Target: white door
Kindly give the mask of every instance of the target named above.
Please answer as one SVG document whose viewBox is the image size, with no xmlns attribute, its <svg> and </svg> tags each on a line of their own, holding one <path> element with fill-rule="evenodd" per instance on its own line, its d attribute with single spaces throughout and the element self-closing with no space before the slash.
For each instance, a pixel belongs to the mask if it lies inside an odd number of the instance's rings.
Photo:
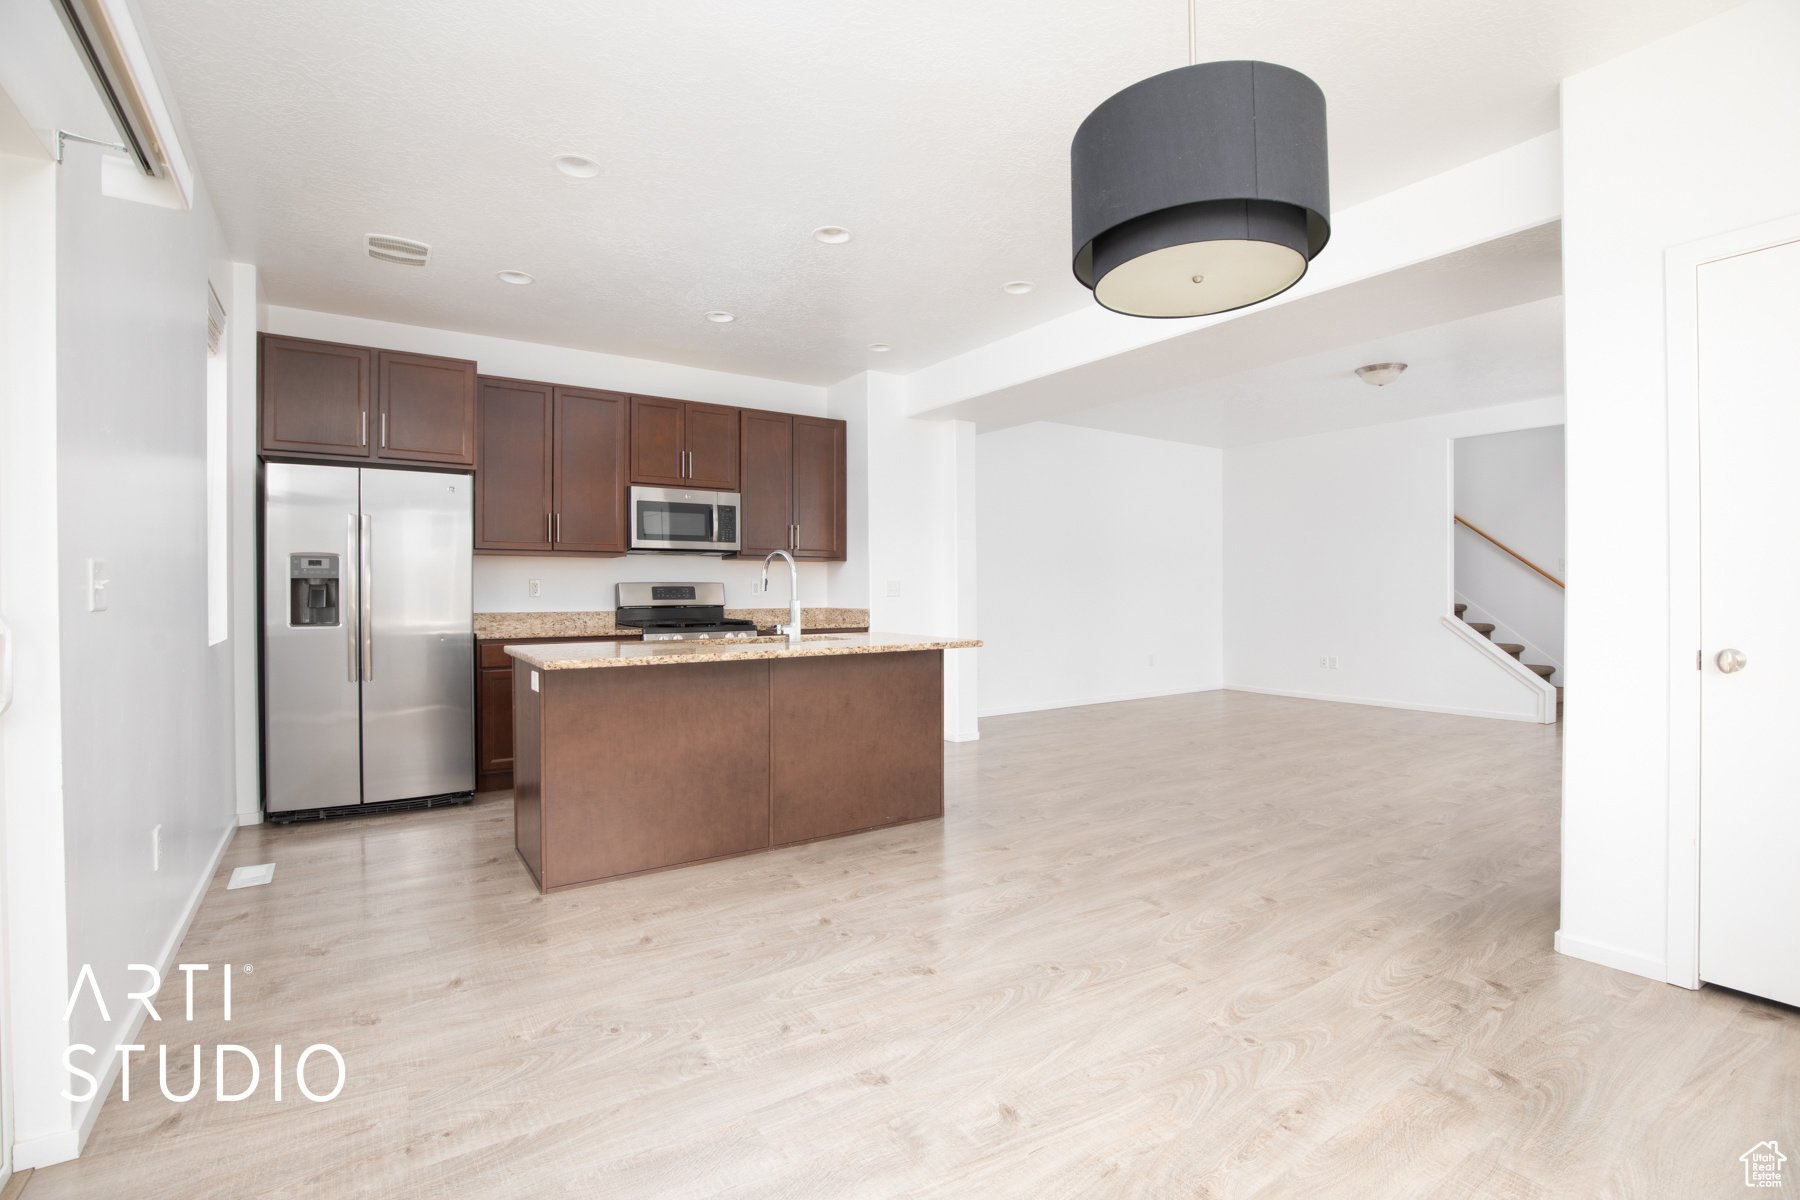
<svg viewBox="0 0 1800 1200">
<path fill-rule="evenodd" d="M 1796 505 L 1796 454 L 1800 452 L 1800 241 L 1704 264 L 1698 270 L 1701 509 L 1701 775 L 1700 976 L 1705 981 L 1800 1006 L 1800 614 L 1800 505 Z M 1742 654 L 1742 670 L 1724 671 L 1718 657 L 1729 650 Z"/>
</svg>

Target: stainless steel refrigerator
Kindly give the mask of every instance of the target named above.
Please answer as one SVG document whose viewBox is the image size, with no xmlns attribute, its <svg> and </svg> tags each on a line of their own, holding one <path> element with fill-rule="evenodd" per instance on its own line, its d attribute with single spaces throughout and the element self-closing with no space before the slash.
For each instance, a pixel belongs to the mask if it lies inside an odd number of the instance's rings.
<svg viewBox="0 0 1800 1200">
<path fill-rule="evenodd" d="M 466 798 L 474 787 L 472 584 L 472 478 L 466 475 L 350 467 L 266 464 L 264 476 L 263 690 L 265 811 L 275 820 L 334 815 L 379 806 L 401 807 Z"/>
</svg>

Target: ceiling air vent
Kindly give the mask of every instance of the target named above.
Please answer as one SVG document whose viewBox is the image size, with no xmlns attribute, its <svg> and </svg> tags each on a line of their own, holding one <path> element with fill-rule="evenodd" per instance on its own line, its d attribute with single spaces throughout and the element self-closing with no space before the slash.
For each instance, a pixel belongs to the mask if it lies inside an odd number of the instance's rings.
<svg viewBox="0 0 1800 1200">
<path fill-rule="evenodd" d="M 382 261 L 404 265 L 422 266 L 426 264 L 430 249 L 427 244 L 408 239 L 385 235 L 370 234 L 365 236 L 369 256 Z"/>
</svg>

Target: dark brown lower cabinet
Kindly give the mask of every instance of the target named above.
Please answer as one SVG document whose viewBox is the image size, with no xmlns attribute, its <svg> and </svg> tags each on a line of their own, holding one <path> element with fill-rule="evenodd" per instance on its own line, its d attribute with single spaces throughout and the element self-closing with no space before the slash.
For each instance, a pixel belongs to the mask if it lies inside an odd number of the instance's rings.
<svg viewBox="0 0 1800 1200">
<path fill-rule="evenodd" d="M 504 645 L 632 639 L 623 636 L 616 638 L 592 637 L 570 638 L 483 640 L 478 643 L 476 661 L 476 791 L 504 790 L 514 786 L 512 659 L 504 653 Z"/>
<path fill-rule="evenodd" d="M 514 669 L 515 822 L 518 851 L 541 891 L 550 891 L 787 844 L 943 816 L 942 651 L 924 650 L 797 659 L 537 671 L 520 662 Z"/>
</svg>

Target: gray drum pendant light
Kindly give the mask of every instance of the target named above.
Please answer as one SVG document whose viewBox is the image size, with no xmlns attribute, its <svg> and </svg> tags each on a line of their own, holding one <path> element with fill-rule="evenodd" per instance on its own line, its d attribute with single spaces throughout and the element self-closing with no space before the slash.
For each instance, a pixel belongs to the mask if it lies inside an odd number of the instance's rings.
<svg viewBox="0 0 1800 1200">
<path fill-rule="evenodd" d="M 1324 94 L 1310 78 L 1287 67 L 1256 61 L 1220 61 L 1180 67 L 1134 84 L 1101 103 L 1079 127 L 1071 148 L 1074 273 L 1104 307 L 1128 315 L 1174 319 L 1216 313 L 1264 301 L 1297 283 L 1330 236 Z"/>
</svg>

